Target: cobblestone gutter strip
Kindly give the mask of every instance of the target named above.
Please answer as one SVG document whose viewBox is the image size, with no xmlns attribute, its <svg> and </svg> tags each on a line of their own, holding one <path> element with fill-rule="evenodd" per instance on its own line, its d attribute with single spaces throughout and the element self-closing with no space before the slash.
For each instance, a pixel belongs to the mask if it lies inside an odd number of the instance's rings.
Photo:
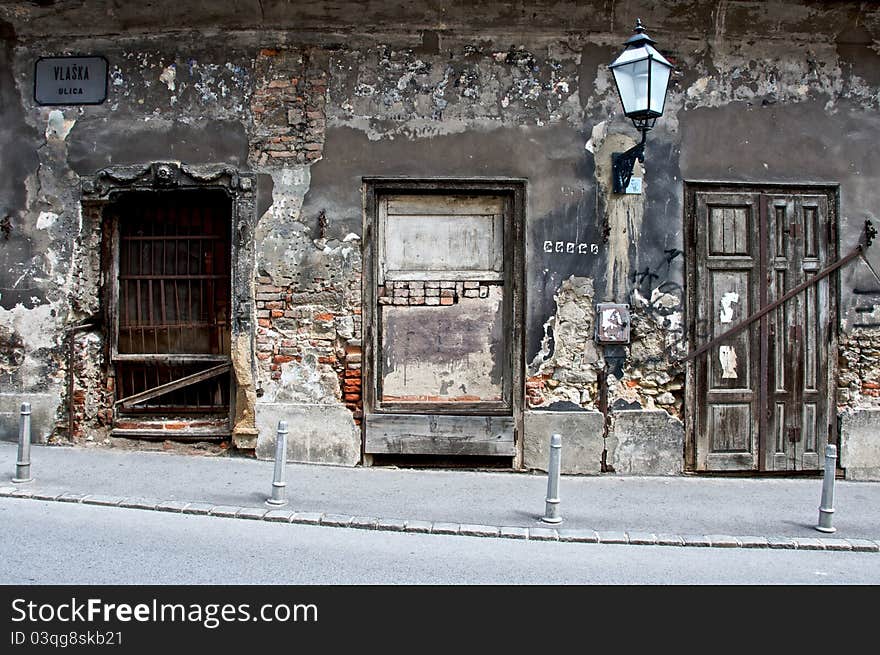
<svg viewBox="0 0 880 655">
<path fill-rule="evenodd" d="M 682 535 L 619 531 L 598 532 L 591 530 L 567 529 L 563 528 L 495 526 L 387 518 L 327 514 L 314 512 L 215 505 L 209 503 L 79 494 L 33 492 L 13 487 L 1 487 L 0 497 L 20 498 L 56 502 L 75 503 L 261 521 L 424 534 L 433 534 L 579 543 L 634 545 L 651 545 L 712 548 L 745 548 L 865 552 L 880 553 L 880 541 L 863 539 L 713 535 Z"/>
</svg>

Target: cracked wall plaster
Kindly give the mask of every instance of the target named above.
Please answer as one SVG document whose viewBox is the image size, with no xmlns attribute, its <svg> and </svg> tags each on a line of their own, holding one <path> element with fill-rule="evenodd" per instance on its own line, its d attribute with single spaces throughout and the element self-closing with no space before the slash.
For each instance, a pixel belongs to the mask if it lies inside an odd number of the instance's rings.
<svg viewBox="0 0 880 655">
<path fill-rule="evenodd" d="M 57 379 L 62 327 L 98 312 L 97 300 L 86 293 L 96 276 L 79 206 L 78 179 L 105 166 L 172 158 L 192 162 L 222 162 L 263 172 L 262 188 L 273 187 L 256 235 L 258 276 L 283 289 L 285 309 L 262 309 L 320 343 L 278 347 L 257 382 L 265 395 L 275 393 L 271 374 L 286 375 L 305 396 L 340 393 L 340 352 L 357 346 L 358 328 L 362 176 L 508 176 L 528 179 L 526 241 L 526 361 L 556 357 L 543 329 L 551 317 L 563 326 L 592 300 L 632 302 L 636 336 L 608 391 L 613 401 L 679 408 L 680 382 L 665 358 L 682 347 L 682 180 L 840 183 L 840 255 L 857 243 L 865 217 L 876 218 L 875 192 L 880 176 L 873 145 L 880 128 L 878 82 L 880 10 L 867 3 L 670 2 L 646 6 L 642 19 L 676 66 L 665 114 L 647 138 L 643 196 L 617 198 L 608 193 L 609 152 L 626 148 L 638 135 L 623 117 L 607 66 L 632 28 L 627 10 L 590 3 L 543 2 L 479 6 L 463 3 L 294 4 L 265 0 L 244 17 L 234 15 L 231 3 L 155 12 L 131 5 L 6 3 L 0 9 L 0 151 L 17 153 L 5 160 L 0 192 L 0 321 L 16 344 L 22 316 L 43 318 L 47 344 L 9 377 L 10 385 Z M 326 96 L 326 118 L 313 116 L 315 164 L 255 160 L 254 91 L 262 81 L 261 51 L 274 49 L 314 54 L 315 92 Z M 109 99 L 101 107 L 34 107 L 30 79 L 35 57 L 69 51 L 105 51 L 111 61 Z M 852 290 L 871 290 L 875 282 L 862 261 L 840 272 L 841 285 L 842 403 L 876 404 L 873 332 L 858 323 L 873 315 Z M 596 394 L 562 343 L 551 378 L 556 399 L 591 407 Z M 570 301 L 563 285 L 571 279 L 589 281 L 591 293 Z M 303 125 L 298 106 L 283 116 L 281 129 Z M 587 335 L 561 330 L 562 338 L 587 349 Z M 403 15 L 414 29 L 404 32 L 387 27 Z M 880 265 L 877 245 L 865 254 L 876 270 Z M 321 369 L 318 390 L 308 380 Z"/>
</svg>

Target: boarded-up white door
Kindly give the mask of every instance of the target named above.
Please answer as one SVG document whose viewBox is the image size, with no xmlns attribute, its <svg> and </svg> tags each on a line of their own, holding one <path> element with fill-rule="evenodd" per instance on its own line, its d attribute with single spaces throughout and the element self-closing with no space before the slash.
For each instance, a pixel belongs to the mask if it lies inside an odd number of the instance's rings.
<svg viewBox="0 0 880 655">
<path fill-rule="evenodd" d="M 375 396 L 366 413 L 366 453 L 501 455 L 514 455 L 514 422 L 512 416 L 512 364 L 510 264 L 504 257 L 506 227 L 510 211 L 508 198 L 500 195 L 432 194 L 390 194 L 379 197 L 376 227 L 375 327 L 373 381 Z"/>
</svg>

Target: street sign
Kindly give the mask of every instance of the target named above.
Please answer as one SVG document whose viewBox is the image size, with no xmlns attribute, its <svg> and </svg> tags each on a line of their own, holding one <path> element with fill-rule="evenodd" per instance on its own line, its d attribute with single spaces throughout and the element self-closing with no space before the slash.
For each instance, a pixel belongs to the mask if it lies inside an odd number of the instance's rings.
<svg viewBox="0 0 880 655">
<path fill-rule="evenodd" d="M 75 105 L 103 103 L 107 95 L 108 61 L 102 56 L 92 56 L 84 57 L 67 56 L 41 58 L 35 63 L 34 96 L 36 102 L 41 105 Z"/>
</svg>

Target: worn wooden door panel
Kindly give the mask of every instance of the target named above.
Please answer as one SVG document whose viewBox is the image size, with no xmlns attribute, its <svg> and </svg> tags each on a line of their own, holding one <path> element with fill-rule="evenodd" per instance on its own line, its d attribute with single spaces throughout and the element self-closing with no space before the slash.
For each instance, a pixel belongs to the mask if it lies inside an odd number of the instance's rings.
<svg viewBox="0 0 880 655">
<path fill-rule="evenodd" d="M 833 320 L 834 296 L 829 277 L 800 293 L 742 332 L 695 361 L 694 460 L 697 470 L 759 469 L 768 471 L 815 470 L 823 465 L 822 449 L 833 430 L 831 413 L 834 360 L 829 359 L 829 344 L 837 343 Z M 834 260 L 832 192 L 781 191 L 766 194 L 757 189 L 739 193 L 695 190 L 692 197 L 694 246 L 691 303 L 694 313 L 692 336 L 695 347 L 733 326 L 814 275 Z"/>
<path fill-rule="evenodd" d="M 767 343 L 770 351 L 768 376 L 771 380 L 769 402 L 771 409 L 767 424 L 768 440 L 764 464 L 766 470 L 815 470 L 823 465 L 822 449 L 827 440 L 829 415 L 827 363 L 829 338 L 832 331 L 830 309 L 830 283 L 827 277 L 793 298 L 774 312 L 770 322 Z M 765 196 L 769 237 L 768 288 L 771 301 L 808 279 L 830 263 L 829 253 L 830 215 L 827 195 L 787 194 Z"/>
<path fill-rule="evenodd" d="M 380 201 L 379 234 L 379 285 L 386 280 L 434 280 L 438 279 L 469 280 L 501 280 L 503 276 L 503 231 L 504 199 L 498 196 L 399 196 L 387 196 Z"/>
<path fill-rule="evenodd" d="M 458 403 L 497 403 L 499 407 L 509 407 L 509 399 L 504 382 L 505 355 L 508 351 L 504 317 L 503 288 L 499 285 L 488 286 L 485 298 L 461 298 L 454 304 L 446 306 L 404 306 L 386 305 L 381 308 L 381 359 L 378 397 L 383 404 L 437 402 Z"/>
<path fill-rule="evenodd" d="M 758 201 L 756 194 L 716 194 L 698 193 L 696 199 L 697 225 L 697 290 L 696 321 L 700 334 L 698 345 L 714 338 L 745 318 L 757 308 L 756 280 L 759 258 L 752 234 L 757 227 Z M 696 429 L 698 470 L 748 470 L 756 467 L 757 460 L 758 414 L 757 410 L 758 378 L 754 361 L 758 355 L 757 327 L 729 338 L 696 360 L 696 384 L 700 398 Z"/>
<path fill-rule="evenodd" d="M 389 414 L 369 414 L 367 418 L 366 451 L 370 453 L 387 454 L 476 455 L 512 456 L 515 452 L 514 441 L 514 418 L 509 416 L 457 416 Z"/>
</svg>

